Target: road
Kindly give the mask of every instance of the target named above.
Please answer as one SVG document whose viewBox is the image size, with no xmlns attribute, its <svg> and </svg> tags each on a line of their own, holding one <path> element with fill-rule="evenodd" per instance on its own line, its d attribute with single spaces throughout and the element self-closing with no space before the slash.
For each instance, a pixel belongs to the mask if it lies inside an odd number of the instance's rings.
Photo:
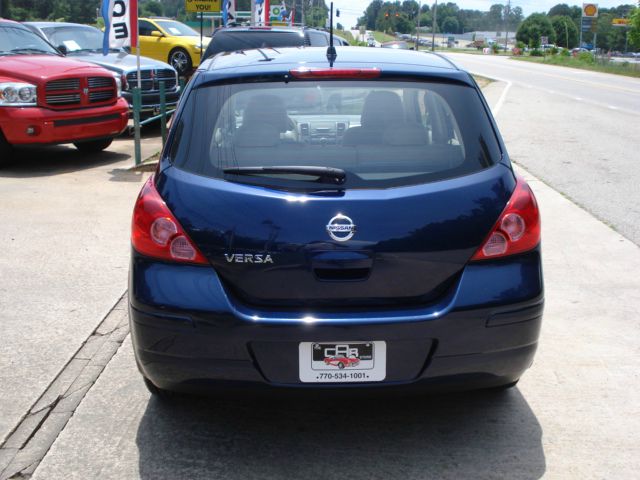
<svg viewBox="0 0 640 480">
<path fill-rule="evenodd" d="M 640 468 L 640 416 L 637 399 L 640 388 L 640 325 L 636 320 L 640 304 L 640 248 L 540 180 L 523 170 L 538 198 L 542 212 L 547 303 L 540 348 L 535 363 L 516 388 L 503 395 L 485 392 L 429 397 L 377 398 L 347 395 L 345 399 L 314 395 L 258 396 L 251 394 L 218 398 L 187 398 L 168 406 L 149 397 L 136 370 L 126 328 L 126 299 L 119 300 L 126 286 L 130 208 L 143 176 L 128 172 L 130 144 L 98 159 L 80 159 L 64 147 L 23 152 L 24 164 L 0 174 L 0 189 L 3 193 L 2 242 L 12 246 L 0 253 L 0 302 L 3 308 L 3 344 L 0 348 L 1 409 L 4 433 L 9 431 L 34 407 L 0 451 L 0 478 L 23 474 L 37 480 L 77 479 L 284 478 L 342 476 L 355 479 L 390 478 L 562 478 L 634 478 Z M 558 157 L 558 145 L 547 141 L 548 125 L 537 117 L 557 97 L 519 85 L 497 82 L 484 90 L 513 156 L 535 166 Z M 65 395 L 56 397 L 46 392 L 39 405 L 35 403 L 59 370 L 61 374 L 49 389 L 63 382 Z M 605 144 L 618 137 L 609 131 L 594 130 L 593 141 Z M 570 121 L 563 109 L 549 110 L 552 125 Z M 586 165 L 592 164 L 599 151 L 580 149 Z M 592 188 L 589 171 L 578 170 L 577 180 Z M 579 115 L 573 121 L 577 129 L 592 118 Z M 50 405 L 53 410 L 45 419 L 37 414 Z M 81 370 L 73 383 L 67 377 Z"/>
<path fill-rule="evenodd" d="M 513 160 L 550 185 L 613 227 L 640 246 L 640 129 L 640 79 L 567 68 L 536 64 L 513 60 L 505 57 L 464 54 L 446 54 L 450 59 L 471 72 L 509 82 L 510 86 L 503 99 L 499 117 L 500 128 L 504 137 L 529 140 L 508 143 L 508 149 Z"/>
</svg>

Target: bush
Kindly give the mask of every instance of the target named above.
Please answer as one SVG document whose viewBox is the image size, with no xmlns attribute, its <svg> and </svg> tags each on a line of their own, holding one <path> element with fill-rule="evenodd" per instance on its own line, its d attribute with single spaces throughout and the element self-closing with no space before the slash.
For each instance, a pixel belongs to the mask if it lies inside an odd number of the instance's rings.
<svg viewBox="0 0 640 480">
<path fill-rule="evenodd" d="M 497 43 L 493 43 L 491 47 L 492 51 L 494 54 L 498 54 L 499 52 L 499 45 Z"/>
<path fill-rule="evenodd" d="M 591 64 L 595 63 L 595 59 L 593 55 L 589 52 L 581 52 L 577 55 L 577 59 L 582 62 L 587 63 L 591 63 Z"/>
<path fill-rule="evenodd" d="M 530 51 L 530 56 L 539 57 L 544 56 L 544 52 L 541 50 L 537 48 L 535 48 Z"/>
<path fill-rule="evenodd" d="M 519 40 L 516 44 L 516 48 L 520 49 L 522 52 L 525 49 L 526 45 L 524 42 L 520 41 Z"/>
<path fill-rule="evenodd" d="M 554 47 L 553 46 L 550 50 L 549 48 L 549 54 L 552 55 L 557 55 L 559 52 L 558 48 Z"/>
</svg>

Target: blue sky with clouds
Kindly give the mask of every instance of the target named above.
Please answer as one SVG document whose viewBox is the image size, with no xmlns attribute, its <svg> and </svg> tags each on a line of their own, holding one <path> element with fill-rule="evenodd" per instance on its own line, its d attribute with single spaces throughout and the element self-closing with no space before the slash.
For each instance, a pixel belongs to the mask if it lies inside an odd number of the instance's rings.
<svg viewBox="0 0 640 480">
<path fill-rule="evenodd" d="M 370 0 L 334 0 L 334 8 L 339 8 L 341 12 L 341 18 L 336 20 L 345 26 L 346 29 L 356 25 L 356 21 L 369 4 Z M 582 2 L 577 2 L 558 0 L 511 0 L 512 7 L 520 6 L 526 15 L 536 12 L 546 12 L 553 6 L 559 3 L 564 3 L 581 6 Z M 499 3 L 506 3 L 506 1 L 486 0 L 459 0 L 454 2 L 461 8 L 487 11 L 492 4 Z M 592 3 L 598 3 L 601 8 L 609 8 L 624 4 L 634 4 L 635 0 L 622 1 L 618 0 L 600 0 Z M 434 4 L 433 0 L 421 2 L 425 3 Z M 328 6 L 331 0 L 325 0 Z"/>
</svg>

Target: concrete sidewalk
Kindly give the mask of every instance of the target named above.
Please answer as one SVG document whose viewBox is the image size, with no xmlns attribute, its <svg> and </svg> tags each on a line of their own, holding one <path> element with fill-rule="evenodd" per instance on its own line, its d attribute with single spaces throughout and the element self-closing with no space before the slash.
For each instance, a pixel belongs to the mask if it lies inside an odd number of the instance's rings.
<svg viewBox="0 0 640 480">
<path fill-rule="evenodd" d="M 106 151 L 100 154 L 86 155 L 69 146 L 18 149 L 15 164 L 0 171 L 0 189 L 2 196 L 0 243 L 4 246 L 0 255 L 0 304 L 2 308 L 2 341 L 0 345 L 0 377 L 2 384 L 0 399 L 0 444 L 4 440 L 108 312 L 125 290 L 129 252 L 130 216 L 135 198 L 147 174 L 127 171 L 132 164 L 132 138 L 121 137 Z M 144 155 L 151 155 L 160 149 L 160 141 L 154 131 L 147 130 L 142 149 Z"/>
<path fill-rule="evenodd" d="M 529 174 L 523 172 L 538 197 L 543 217 L 543 248 L 547 301 L 540 348 L 535 363 L 515 389 L 504 394 L 476 393 L 441 397 L 360 402 L 344 408 L 318 400 L 294 401 L 195 399 L 167 407 L 149 398 L 135 367 L 130 344 L 127 340 L 92 388 L 33 476 L 41 480 L 98 478 L 104 479 L 245 478 L 324 477 L 336 472 L 347 478 L 555 478 L 635 478 L 640 470 L 640 405 L 636 399 L 640 390 L 640 277 L 640 248 Z M 501 96 L 504 86 L 496 82 L 487 88 L 487 96 L 493 106 Z M 527 140 L 518 137 L 506 138 L 507 146 Z"/>
</svg>

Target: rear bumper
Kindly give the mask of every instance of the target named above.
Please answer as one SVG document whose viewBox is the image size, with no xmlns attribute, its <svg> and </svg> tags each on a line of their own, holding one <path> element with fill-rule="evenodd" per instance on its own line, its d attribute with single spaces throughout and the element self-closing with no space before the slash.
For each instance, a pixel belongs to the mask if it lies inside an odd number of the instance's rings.
<svg viewBox="0 0 640 480">
<path fill-rule="evenodd" d="M 501 385 L 517 380 L 531 364 L 537 347 L 543 309 L 543 289 L 539 251 L 508 260 L 467 266 L 455 289 L 439 303 L 428 308 L 402 311 L 366 312 L 327 315 L 319 314 L 313 322 L 290 318 L 276 312 L 248 312 L 226 295 L 215 273 L 211 268 L 177 266 L 152 262 L 134 253 L 130 281 L 130 317 L 134 349 L 141 373 L 160 388 L 197 390 L 227 382 L 239 385 L 318 388 L 381 387 L 400 386 L 426 388 L 477 388 Z M 298 376 L 298 342 L 317 342 L 364 341 L 383 340 L 387 343 L 387 376 L 384 382 L 351 384 L 309 384 L 300 382 Z"/>
<path fill-rule="evenodd" d="M 114 106 L 57 111 L 39 107 L 30 107 L 20 108 L 6 107 L 0 108 L 0 128 L 8 142 L 13 145 L 28 144 L 47 144 L 70 143 L 78 141 L 112 137 L 116 137 L 126 128 L 128 120 L 128 103 L 121 97 Z M 33 133 L 28 133 L 27 128 L 33 128 Z"/>
</svg>

